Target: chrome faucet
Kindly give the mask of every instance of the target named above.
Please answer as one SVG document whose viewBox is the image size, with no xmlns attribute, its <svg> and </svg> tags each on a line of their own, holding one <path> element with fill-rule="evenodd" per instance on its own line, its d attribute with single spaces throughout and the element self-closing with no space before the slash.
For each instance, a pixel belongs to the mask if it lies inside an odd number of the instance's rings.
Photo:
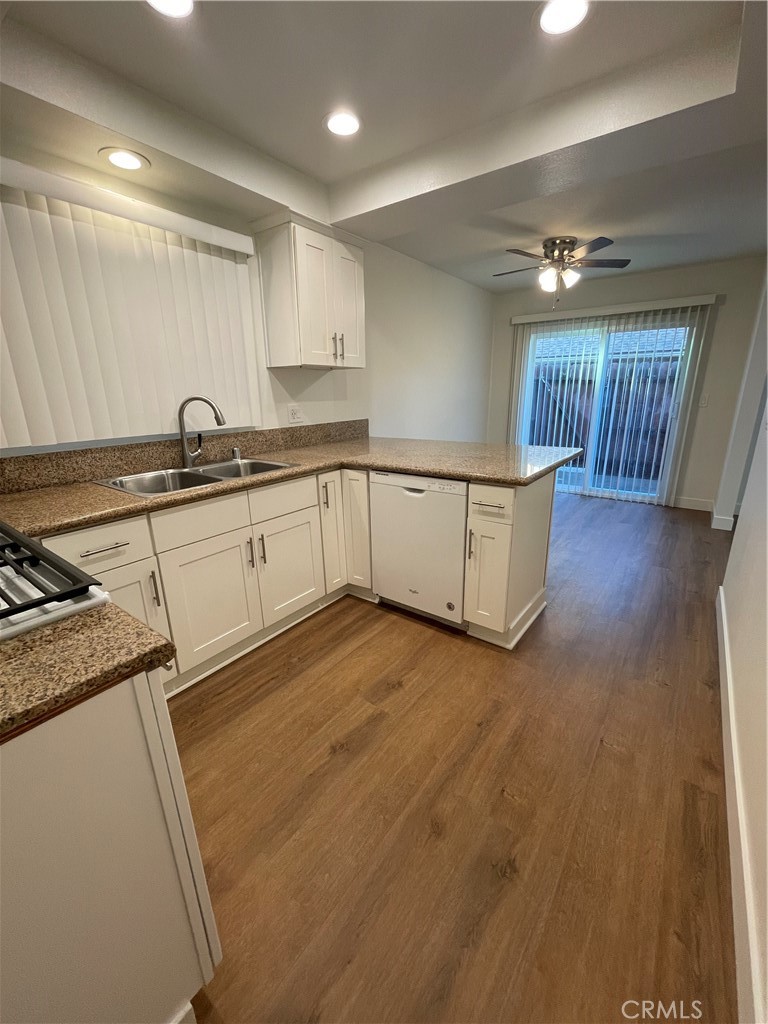
<svg viewBox="0 0 768 1024">
<path fill-rule="evenodd" d="M 201 395 L 187 397 L 180 405 L 178 412 L 179 431 L 182 448 L 183 465 L 187 469 L 191 468 L 202 453 L 202 433 L 197 433 L 197 440 L 198 448 L 194 451 L 190 451 L 187 441 L 184 415 L 187 407 L 191 402 L 200 401 L 208 405 L 213 411 L 217 425 L 221 426 L 225 425 L 226 421 L 218 405 L 209 398 Z"/>
</svg>

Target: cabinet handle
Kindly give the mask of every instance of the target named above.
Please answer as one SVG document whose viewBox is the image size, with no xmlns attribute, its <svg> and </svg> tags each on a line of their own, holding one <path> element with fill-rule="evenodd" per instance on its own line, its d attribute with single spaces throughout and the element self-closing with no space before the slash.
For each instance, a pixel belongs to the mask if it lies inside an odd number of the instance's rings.
<svg viewBox="0 0 768 1024">
<path fill-rule="evenodd" d="M 502 504 L 492 503 L 483 501 L 479 501 L 473 500 L 470 504 L 481 506 L 499 509 L 504 509 L 506 505 Z"/>
<path fill-rule="evenodd" d="M 333 356 L 334 360 L 338 359 L 338 338 L 337 333 L 332 334 L 333 350 Z"/>
<path fill-rule="evenodd" d="M 265 543 L 265 539 L 264 534 L 261 534 L 259 539 L 261 548 L 261 555 L 264 566 L 267 564 L 266 548 Z"/>
<path fill-rule="evenodd" d="M 326 482 L 322 484 L 323 494 L 323 503 L 326 508 L 330 510 L 329 496 L 328 487 L 328 483 Z"/>
<path fill-rule="evenodd" d="M 166 671 L 173 671 L 174 667 L 173 662 L 169 662 L 163 665 L 160 667 Z"/>
<path fill-rule="evenodd" d="M 472 556 L 472 548 L 473 538 L 474 534 L 472 529 L 470 529 L 468 539 L 468 547 L 467 560 L 470 560 Z"/>
<path fill-rule="evenodd" d="M 340 353 L 342 361 L 345 357 L 344 338 L 344 333 L 341 333 L 339 337 L 340 339 Z"/>
<path fill-rule="evenodd" d="M 130 542 L 116 542 L 116 543 L 100 548 L 87 550 L 80 553 L 79 557 L 82 558 L 93 556 L 98 554 L 107 552 L 130 546 Z"/>
<path fill-rule="evenodd" d="M 249 562 L 251 567 L 255 568 L 256 564 L 253 538 L 252 536 L 247 539 L 247 543 L 249 554 Z"/>
<path fill-rule="evenodd" d="M 155 570 L 151 570 L 149 576 L 150 584 L 152 591 L 153 599 L 157 606 L 161 608 L 161 601 L 157 579 Z"/>
</svg>

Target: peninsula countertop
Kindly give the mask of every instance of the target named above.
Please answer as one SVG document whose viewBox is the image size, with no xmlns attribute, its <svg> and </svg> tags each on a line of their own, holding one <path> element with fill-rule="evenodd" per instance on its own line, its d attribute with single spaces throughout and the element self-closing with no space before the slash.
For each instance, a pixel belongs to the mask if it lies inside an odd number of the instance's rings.
<svg viewBox="0 0 768 1024">
<path fill-rule="evenodd" d="M 80 613 L 3 641 L 0 645 L 0 742 L 10 739 L 18 733 L 51 717 L 115 684 L 166 663 L 174 657 L 175 649 L 173 643 L 110 602 L 101 607 Z"/>
<path fill-rule="evenodd" d="M 580 448 L 548 447 L 370 437 L 301 447 L 250 453 L 245 446 L 241 456 L 290 463 L 287 467 L 250 477 L 228 480 L 170 494 L 141 498 L 92 482 L 46 487 L 0 495 L 0 519 L 30 536 L 45 536 L 139 515 L 165 508 L 207 499 L 235 491 L 269 485 L 297 477 L 343 468 L 389 471 L 511 486 L 526 486 L 569 461 L 580 453 Z"/>
</svg>

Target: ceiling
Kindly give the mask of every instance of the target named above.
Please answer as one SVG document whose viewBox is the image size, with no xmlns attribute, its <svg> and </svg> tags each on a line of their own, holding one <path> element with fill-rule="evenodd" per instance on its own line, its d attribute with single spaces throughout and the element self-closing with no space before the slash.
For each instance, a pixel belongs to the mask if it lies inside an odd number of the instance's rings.
<svg viewBox="0 0 768 1024">
<path fill-rule="evenodd" d="M 498 292 L 535 283 L 535 273 L 493 278 L 499 272 L 538 266 L 532 261 L 504 252 L 511 247 L 540 253 L 543 237 L 572 235 L 585 242 L 601 234 L 614 239 L 613 247 L 595 254 L 595 258 L 631 258 L 631 267 L 623 271 L 593 269 L 582 273 L 592 278 L 737 256 L 765 251 L 766 223 L 766 169 L 765 146 L 761 143 L 721 151 L 707 160 L 703 174 L 699 157 L 588 186 L 459 219 L 455 222 L 386 241 L 389 246 L 458 277 Z"/>
<path fill-rule="evenodd" d="M 740 22 L 740 5 L 729 1 L 612 3 L 594 4 L 586 22 L 571 37 L 546 37 L 534 23 L 539 4 L 520 2 L 247 2 L 224 0 L 198 0 L 192 17 L 175 22 L 159 15 L 143 1 L 29 2 L 13 2 L 7 16 L 57 40 L 71 50 L 323 182 L 334 182 L 562 91 L 577 88 L 589 80 L 673 49 L 700 35 L 714 34 Z M 350 105 L 362 120 L 363 129 L 356 138 L 333 139 L 321 122 L 338 105 Z"/>
<path fill-rule="evenodd" d="M 192 18 L 176 22 L 161 17 L 141 0 L 38 1 L 3 4 L 1 155 L 238 230 L 283 207 L 331 223 L 494 291 L 531 285 L 534 273 L 493 279 L 498 271 L 523 267 L 526 261 L 503 252 L 511 246 L 538 251 L 545 235 L 610 236 L 617 242 L 604 256 L 632 258 L 631 272 L 765 251 L 765 3 L 710 0 L 604 0 L 594 3 L 584 24 L 564 37 L 546 37 L 537 28 L 538 3 L 436 0 L 401 2 L 262 2 L 197 0 Z M 96 154 L 106 144 L 139 149 L 153 164 L 141 177 L 111 170 Z M 332 138 L 321 125 L 324 115 L 340 104 L 354 108 L 364 123 L 358 137 Z"/>
</svg>

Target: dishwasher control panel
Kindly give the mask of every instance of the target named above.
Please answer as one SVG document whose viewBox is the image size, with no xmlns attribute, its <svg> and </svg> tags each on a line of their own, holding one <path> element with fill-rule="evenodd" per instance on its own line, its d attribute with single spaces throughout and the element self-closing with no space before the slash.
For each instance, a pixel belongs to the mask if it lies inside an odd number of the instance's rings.
<svg viewBox="0 0 768 1024">
<path fill-rule="evenodd" d="M 466 495 L 468 488 L 467 482 L 439 478 L 425 477 L 412 474 L 401 474 L 382 471 L 370 471 L 370 483 L 389 485 L 402 488 L 412 492 L 435 492 L 447 494 Z"/>
</svg>

